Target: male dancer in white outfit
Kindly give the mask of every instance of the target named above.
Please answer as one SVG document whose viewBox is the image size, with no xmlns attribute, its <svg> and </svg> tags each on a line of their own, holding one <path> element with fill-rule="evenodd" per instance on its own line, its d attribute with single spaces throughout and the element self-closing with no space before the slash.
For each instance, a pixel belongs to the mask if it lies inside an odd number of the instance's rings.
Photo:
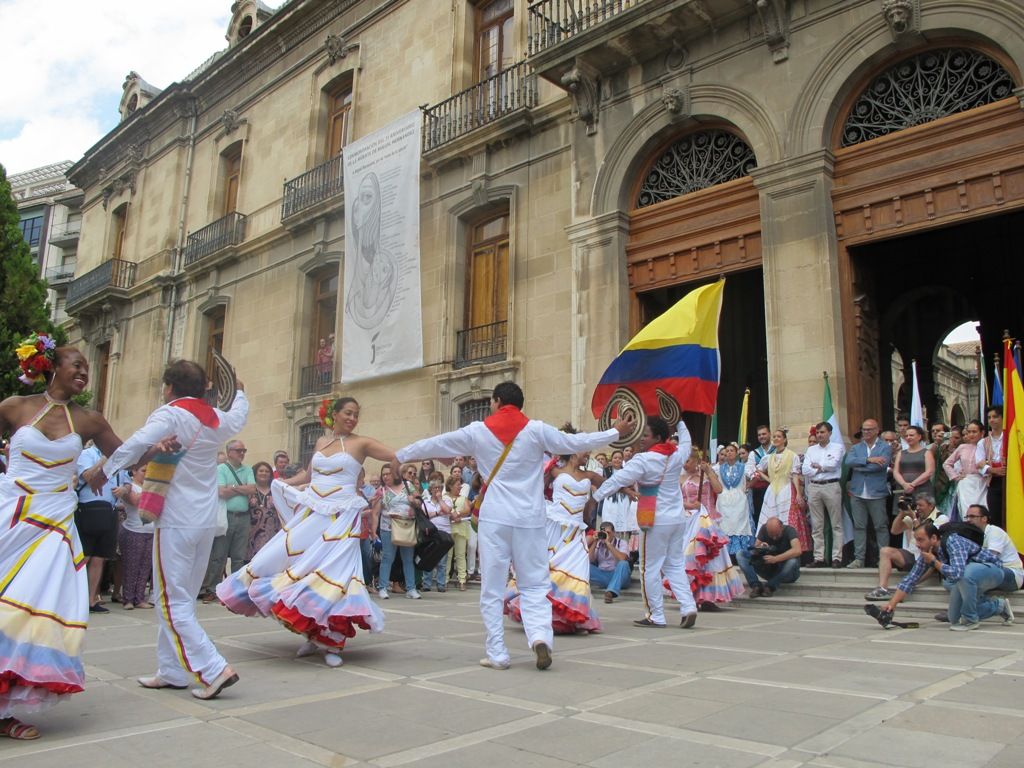
<svg viewBox="0 0 1024 768">
<path fill-rule="evenodd" d="M 553 638 L 551 605 L 547 598 L 550 581 L 546 537 L 546 510 L 543 492 L 543 471 L 544 451 L 564 455 L 599 448 L 629 431 L 633 422 L 619 419 L 612 429 L 594 433 L 566 434 L 541 421 L 527 419 L 521 410 L 525 399 L 519 385 L 504 381 L 493 390 L 490 417 L 455 431 L 414 443 L 396 452 L 400 462 L 468 455 L 475 456 L 481 476 L 489 481 L 480 510 L 478 541 L 481 575 L 480 607 L 487 634 L 486 655 L 480 665 L 500 670 L 509 668 L 510 659 L 503 635 L 503 600 L 510 562 L 514 566 L 524 627 L 529 645 L 535 652 L 537 669 L 549 668 Z M 506 448 L 511 444 L 503 462 L 494 470 Z"/>
<path fill-rule="evenodd" d="M 154 540 L 153 575 L 159 622 L 157 650 L 158 668 L 155 676 L 139 678 L 139 684 L 147 688 L 184 688 L 197 679 L 201 686 L 191 691 L 197 699 L 212 699 L 239 679 L 197 621 L 195 600 L 207 568 L 215 531 L 218 503 L 216 456 L 222 445 L 245 427 L 249 406 L 240 383 L 230 412 L 212 408 L 201 399 L 206 390 L 207 377 L 202 367 L 192 361 L 178 360 L 170 364 L 163 374 L 165 404 L 153 412 L 144 425 L 115 451 L 97 475 L 89 478 L 90 485 L 105 482 L 105 477 L 135 464 L 151 446 L 172 434 L 186 451 L 167 489 L 163 511 L 157 522 Z"/>
<path fill-rule="evenodd" d="M 693 628 L 697 617 L 697 609 L 685 569 L 684 551 L 695 534 L 700 515 L 696 509 L 688 518 L 684 510 L 682 493 L 679 479 L 685 462 L 691 456 L 692 444 L 688 428 L 681 420 L 678 425 L 678 448 L 669 443 L 670 429 L 665 420 L 657 416 L 649 416 L 640 443 L 641 451 L 600 486 L 594 495 L 596 503 L 624 488 L 638 484 L 652 486 L 661 483 L 657 495 L 653 528 L 642 529 L 640 556 L 642 595 L 647 613 L 646 618 L 633 622 L 639 627 L 666 627 L 661 576 L 663 572 L 680 606 L 682 628 Z"/>
</svg>

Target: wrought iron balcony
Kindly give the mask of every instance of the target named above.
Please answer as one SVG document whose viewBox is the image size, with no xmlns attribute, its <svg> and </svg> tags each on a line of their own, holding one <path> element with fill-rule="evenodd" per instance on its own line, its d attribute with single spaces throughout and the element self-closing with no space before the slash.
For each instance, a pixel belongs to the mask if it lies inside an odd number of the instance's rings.
<svg viewBox="0 0 1024 768">
<path fill-rule="evenodd" d="M 245 240 L 246 216 L 237 212 L 232 212 L 198 230 L 189 234 L 184 251 L 184 267 L 191 266 L 229 247 L 241 244 Z"/>
<path fill-rule="evenodd" d="M 427 153 L 479 128 L 521 110 L 527 110 L 537 106 L 538 100 L 536 77 L 526 62 L 520 62 L 433 106 L 424 109 L 423 151 Z"/>
<path fill-rule="evenodd" d="M 57 266 L 47 269 L 44 276 L 50 287 L 54 287 L 68 283 L 74 279 L 76 264 L 76 260 L 71 260 Z"/>
<path fill-rule="evenodd" d="M 485 325 L 473 327 L 457 332 L 456 343 L 456 352 L 454 367 L 459 368 L 470 365 L 501 361 L 506 360 L 507 321 L 501 321 Z"/>
<path fill-rule="evenodd" d="M 77 242 L 80 236 L 82 223 L 80 219 L 75 221 L 70 221 L 54 225 L 51 229 L 48 238 L 48 242 L 57 247 L 65 247 L 73 244 Z"/>
<path fill-rule="evenodd" d="M 285 182 L 283 192 L 281 218 L 285 220 L 343 192 L 343 168 L 342 155 L 339 154 L 307 171 L 299 176 Z"/>
<path fill-rule="evenodd" d="M 101 297 L 116 296 L 131 288 L 135 283 L 136 263 L 119 259 L 112 259 L 105 262 L 98 267 L 73 280 L 68 290 L 66 304 L 69 309 L 82 306 L 91 300 Z"/>
<path fill-rule="evenodd" d="M 330 367 L 315 365 L 306 366 L 300 369 L 300 387 L 299 396 L 303 397 L 311 395 L 327 394 L 331 390 L 333 374 L 333 363 Z"/>
<path fill-rule="evenodd" d="M 649 0 L 537 0 L 528 7 L 528 52 L 531 56 L 599 25 L 648 1 Z"/>
</svg>

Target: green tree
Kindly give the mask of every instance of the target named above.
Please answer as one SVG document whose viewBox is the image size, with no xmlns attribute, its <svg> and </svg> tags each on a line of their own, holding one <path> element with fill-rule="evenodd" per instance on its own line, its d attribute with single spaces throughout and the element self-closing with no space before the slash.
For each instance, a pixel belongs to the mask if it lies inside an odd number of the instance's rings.
<svg viewBox="0 0 1024 768">
<path fill-rule="evenodd" d="M 16 394 L 28 394 L 30 389 L 17 380 L 20 373 L 15 350 L 17 343 L 33 332 L 54 333 L 54 328 L 49 315 L 46 283 L 41 279 L 39 267 L 33 263 L 29 247 L 25 241 L 19 226 L 19 216 L 5 168 L 0 164 L 0 399 Z M 64 333 L 53 336 L 61 344 L 64 339 Z"/>
</svg>

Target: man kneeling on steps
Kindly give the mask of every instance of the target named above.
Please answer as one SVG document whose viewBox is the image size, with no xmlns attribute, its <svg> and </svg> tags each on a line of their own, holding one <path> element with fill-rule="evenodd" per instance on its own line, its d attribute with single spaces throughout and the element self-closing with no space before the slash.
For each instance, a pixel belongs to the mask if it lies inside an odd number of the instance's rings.
<svg viewBox="0 0 1024 768">
<path fill-rule="evenodd" d="M 745 575 L 751 591 L 750 597 L 771 597 L 780 585 L 794 583 L 799 578 L 802 549 L 797 531 L 793 527 L 783 524 L 779 518 L 770 518 L 758 531 L 754 545 L 750 550 L 737 553 L 738 564 Z M 767 580 L 763 584 L 758 577 Z"/>
</svg>

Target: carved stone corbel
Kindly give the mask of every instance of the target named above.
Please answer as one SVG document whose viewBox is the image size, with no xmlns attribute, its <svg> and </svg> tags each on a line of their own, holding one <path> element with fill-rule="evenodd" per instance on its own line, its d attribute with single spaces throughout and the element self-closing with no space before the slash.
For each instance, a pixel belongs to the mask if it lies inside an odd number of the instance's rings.
<svg viewBox="0 0 1024 768">
<path fill-rule="evenodd" d="M 226 109 L 222 115 L 220 120 L 222 124 L 223 130 L 222 135 L 229 135 L 243 125 L 247 124 L 247 118 L 240 117 L 236 110 Z"/>
<path fill-rule="evenodd" d="M 677 119 L 689 116 L 691 112 L 690 107 L 691 102 L 689 88 L 688 86 L 681 87 L 675 87 L 663 86 L 663 92 L 661 97 L 661 101 L 666 111 L 670 113 L 673 119 Z"/>
<path fill-rule="evenodd" d="M 772 54 L 773 62 L 779 63 L 788 59 L 789 41 L 789 0 L 751 0 L 762 24 L 765 40 Z"/>
<path fill-rule="evenodd" d="M 881 4 L 883 17 L 889 28 L 894 40 L 909 32 L 917 31 L 920 15 L 920 0 L 882 0 Z"/>
<path fill-rule="evenodd" d="M 471 195 L 475 206 L 482 207 L 488 203 L 488 183 L 486 178 L 478 178 L 473 181 L 471 187 Z"/>
<path fill-rule="evenodd" d="M 328 34 L 324 43 L 324 48 L 329 64 L 333 65 L 339 60 L 344 58 L 353 50 L 359 47 L 359 43 L 349 43 L 342 35 Z"/>
<path fill-rule="evenodd" d="M 561 77 L 561 85 L 568 91 L 573 105 L 573 115 L 585 123 L 587 136 L 596 134 L 600 105 L 600 85 L 595 72 L 577 60 L 573 67 Z"/>
</svg>

